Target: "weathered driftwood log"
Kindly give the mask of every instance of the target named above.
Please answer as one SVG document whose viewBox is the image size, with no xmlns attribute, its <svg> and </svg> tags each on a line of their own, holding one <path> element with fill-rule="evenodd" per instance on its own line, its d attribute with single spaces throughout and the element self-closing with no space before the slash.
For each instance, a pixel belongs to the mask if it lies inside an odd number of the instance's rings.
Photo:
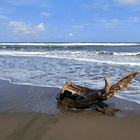
<svg viewBox="0 0 140 140">
<path fill-rule="evenodd" d="M 67 82 L 62 86 L 60 95 L 59 96 L 57 99 L 59 104 L 60 105 L 64 107 L 71 108 L 83 109 L 84 108 L 94 107 L 95 109 L 104 113 L 108 112 L 108 110 L 114 113 L 115 109 L 110 109 L 105 103 L 101 102 L 110 98 L 119 90 L 124 89 L 122 88 L 127 88 L 130 84 L 132 79 L 139 73 L 137 72 L 131 72 L 119 80 L 119 81 L 112 85 L 111 84 L 109 79 L 108 76 L 106 76 L 104 77 L 105 83 L 105 87 L 102 89 L 97 90 L 86 88 L 88 87 L 84 87 L 77 85 L 76 85 L 71 82 Z"/>
</svg>

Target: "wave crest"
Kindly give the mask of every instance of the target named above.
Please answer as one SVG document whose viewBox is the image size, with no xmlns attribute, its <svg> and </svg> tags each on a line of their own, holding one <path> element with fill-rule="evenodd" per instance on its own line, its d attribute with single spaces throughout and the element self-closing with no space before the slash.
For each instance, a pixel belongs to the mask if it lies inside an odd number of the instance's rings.
<svg viewBox="0 0 140 140">
<path fill-rule="evenodd" d="M 87 58 L 85 55 L 83 58 L 83 54 L 78 55 L 80 56 L 74 55 L 71 54 L 71 58 L 70 56 L 69 58 L 70 54 L 67 52 L 68 55 L 63 55 L 63 54 L 59 52 L 60 53 L 55 52 L 57 53 L 52 54 L 48 52 L 33 52 L 17 51 L 1 51 L 0 54 L 2 56 L 16 56 L 21 57 L 19 56 L 30 57 L 44 57 L 51 58 L 56 59 L 54 58 L 62 59 L 71 60 L 82 61 L 86 62 L 99 63 L 105 64 L 116 65 L 125 65 L 136 66 L 140 66 L 140 63 L 136 62 L 129 62 L 115 61 L 108 59 L 110 60 L 100 60 L 97 58 L 93 58 L 95 57 Z M 134 54 L 137 55 L 139 54 Z"/>
<path fill-rule="evenodd" d="M 140 52 L 117 52 L 103 51 L 96 51 L 95 54 L 104 55 L 111 55 L 124 56 L 140 56 Z"/>
<path fill-rule="evenodd" d="M 0 43 L 0 46 L 50 46 L 48 47 L 55 46 L 140 46 L 140 43 L 108 43 L 110 42 L 106 43 L 94 42 L 87 42 L 89 43 L 85 42 L 81 42 L 71 43 L 73 42 L 67 43 L 60 43 L 62 42 L 58 43 L 23 43 L 17 42 L 19 43 Z"/>
</svg>

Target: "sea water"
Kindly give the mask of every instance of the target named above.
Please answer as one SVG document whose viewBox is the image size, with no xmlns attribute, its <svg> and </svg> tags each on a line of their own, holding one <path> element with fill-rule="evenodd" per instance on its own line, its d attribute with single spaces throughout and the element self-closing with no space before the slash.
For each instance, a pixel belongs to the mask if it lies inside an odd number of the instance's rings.
<svg viewBox="0 0 140 140">
<path fill-rule="evenodd" d="M 63 43 L 0 43 L 0 79 L 7 79 L 11 82 L 18 84 L 26 84 L 42 86 L 50 86 L 59 87 L 67 81 L 71 81 L 79 85 L 86 86 L 95 89 L 99 89 L 104 87 L 104 75 L 108 75 L 110 79 L 112 84 L 128 73 L 134 71 L 140 72 L 140 43 L 79 43 Z M 133 79 L 132 83 L 131 88 L 127 89 L 121 91 L 116 94 L 117 97 L 136 102 L 140 104 L 140 74 Z"/>
</svg>

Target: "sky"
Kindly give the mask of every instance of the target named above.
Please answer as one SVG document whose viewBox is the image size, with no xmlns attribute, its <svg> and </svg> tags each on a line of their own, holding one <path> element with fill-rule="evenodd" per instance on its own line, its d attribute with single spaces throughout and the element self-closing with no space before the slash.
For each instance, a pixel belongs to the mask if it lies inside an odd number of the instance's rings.
<svg viewBox="0 0 140 140">
<path fill-rule="evenodd" d="M 140 0 L 0 0 L 0 42 L 140 42 Z"/>
</svg>

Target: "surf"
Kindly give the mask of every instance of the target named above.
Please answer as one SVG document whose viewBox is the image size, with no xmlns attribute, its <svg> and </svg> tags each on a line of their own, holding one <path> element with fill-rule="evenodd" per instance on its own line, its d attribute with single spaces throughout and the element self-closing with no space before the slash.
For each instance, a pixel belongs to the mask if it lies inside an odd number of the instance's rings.
<svg viewBox="0 0 140 140">
<path fill-rule="evenodd" d="M 119 43 L 115 42 L 117 43 L 107 42 L 108 43 L 100 42 L 67 42 L 69 43 L 65 42 L 67 43 L 63 42 L 53 43 L 54 42 L 49 43 L 47 42 L 42 43 L 38 42 L 32 42 L 26 43 L 18 42 L 14 43 L 10 42 L 6 43 L 2 42 L 1 41 L 0 46 L 50 46 L 48 47 L 53 46 L 61 46 L 59 47 L 64 46 L 136 46 L 140 45 L 140 43 L 123 43 L 123 42 L 121 43 L 117 42 Z"/>
<path fill-rule="evenodd" d="M 77 57 L 78 56 L 73 56 L 76 53 L 72 54 L 73 55 L 70 57 L 68 56 L 70 56 L 68 52 L 67 51 L 66 55 L 61 55 L 63 54 L 59 52 L 59 55 L 58 52 L 56 52 L 53 54 L 52 54 L 49 52 L 33 52 L 17 51 L 0 51 L 0 56 L 10 56 L 25 57 L 43 57 L 55 59 L 58 59 L 73 60 L 86 62 L 95 63 L 107 64 L 114 65 L 125 65 L 136 66 L 140 66 L 140 63 L 136 62 L 125 62 L 106 60 L 100 60 L 96 58 L 86 58 L 86 56 L 82 57 L 84 56 L 81 54 Z"/>
</svg>

